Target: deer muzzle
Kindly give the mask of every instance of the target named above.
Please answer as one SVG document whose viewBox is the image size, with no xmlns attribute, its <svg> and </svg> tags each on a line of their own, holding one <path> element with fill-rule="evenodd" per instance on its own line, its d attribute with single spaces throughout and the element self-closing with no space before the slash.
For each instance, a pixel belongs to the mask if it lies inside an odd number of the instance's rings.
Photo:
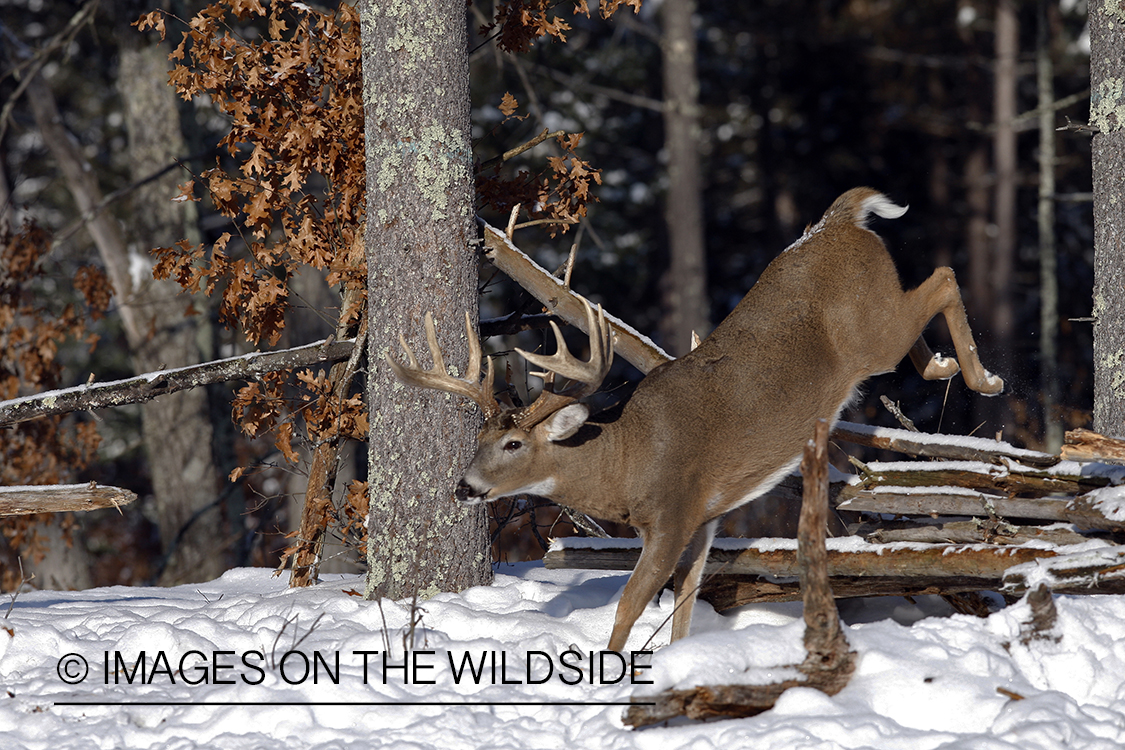
<svg viewBox="0 0 1125 750">
<path fill-rule="evenodd" d="M 472 487 L 465 479 L 461 479 L 458 484 L 455 490 L 455 497 L 458 502 L 467 505 L 474 505 L 485 501 L 487 492 L 485 491 L 479 491 Z"/>
</svg>

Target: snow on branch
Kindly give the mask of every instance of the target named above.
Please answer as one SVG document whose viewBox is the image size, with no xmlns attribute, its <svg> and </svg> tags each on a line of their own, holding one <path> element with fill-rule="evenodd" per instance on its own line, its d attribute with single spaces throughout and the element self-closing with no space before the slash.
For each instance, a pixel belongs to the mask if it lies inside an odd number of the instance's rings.
<svg viewBox="0 0 1125 750">
<path fill-rule="evenodd" d="M 147 373 L 131 378 L 104 383 L 91 383 L 66 389 L 54 390 L 0 402 L 0 426 L 22 422 L 50 415 L 144 402 L 165 394 L 214 383 L 243 379 L 253 379 L 265 373 L 347 359 L 352 352 L 354 340 L 333 341 L 331 338 L 303 346 L 274 352 L 259 352 L 190 366 Z"/>
</svg>

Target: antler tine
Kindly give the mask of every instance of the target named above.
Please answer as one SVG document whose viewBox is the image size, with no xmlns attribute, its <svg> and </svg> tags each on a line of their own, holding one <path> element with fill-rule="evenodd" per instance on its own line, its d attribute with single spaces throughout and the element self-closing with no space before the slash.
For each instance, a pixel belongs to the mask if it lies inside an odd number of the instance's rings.
<svg viewBox="0 0 1125 750">
<path fill-rule="evenodd" d="M 551 325 L 556 339 L 557 350 L 554 355 L 548 356 L 530 353 L 520 349 L 515 350 L 529 363 L 582 384 L 568 389 L 562 395 L 577 399 L 595 392 L 609 371 L 613 356 L 613 346 L 611 333 L 601 306 L 596 319 L 593 309 L 586 300 L 582 300 L 585 308 L 591 353 L 589 361 L 584 362 L 574 357 L 570 352 L 557 325 L 552 320 Z"/>
<path fill-rule="evenodd" d="M 428 344 L 434 364 L 430 370 L 424 370 L 419 364 L 416 357 L 403 336 L 399 336 L 407 361 L 406 366 L 398 364 L 388 350 L 386 358 L 392 369 L 401 381 L 410 385 L 452 393 L 466 397 L 478 404 L 487 419 L 499 413 L 501 408 L 492 393 L 494 366 L 492 360 L 488 359 L 487 372 L 483 380 L 479 380 L 482 352 L 479 339 L 473 329 L 469 313 L 465 314 L 469 351 L 469 360 L 466 378 L 457 378 L 448 374 L 436 335 L 436 331 L 431 313 L 427 312 L 424 319 Z"/>
</svg>

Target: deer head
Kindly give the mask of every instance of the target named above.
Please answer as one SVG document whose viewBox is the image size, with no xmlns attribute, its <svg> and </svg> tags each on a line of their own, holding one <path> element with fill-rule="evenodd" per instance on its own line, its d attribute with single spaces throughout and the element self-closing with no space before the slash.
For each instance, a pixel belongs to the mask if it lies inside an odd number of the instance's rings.
<svg viewBox="0 0 1125 750">
<path fill-rule="evenodd" d="M 557 325 L 551 322 L 557 346 L 556 354 L 548 356 L 515 349 L 528 363 L 544 369 L 543 373 L 531 373 L 545 378 L 545 388 L 531 405 L 520 408 L 503 408 L 492 393 L 494 369 L 490 358 L 484 380 L 477 380 L 482 358 L 480 343 L 466 312 L 466 332 L 470 353 L 468 371 L 470 378 L 462 379 L 448 374 L 438 345 L 432 316 L 427 312 L 425 319 L 427 338 L 434 364 L 431 370 L 423 370 L 404 338 L 399 336 L 407 361 L 405 366 L 398 363 L 387 353 L 387 359 L 397 377 L 407 384 L 454 393 L 476 401 L 484 416 L 485 424 L 478 439 L 478 449 L 465 475 L 457 485 L 455 496 L 461 503 L 474 504 L 520 494 L 550 495 L 555 480 L 549 473 L 550 461 L 545 460 L 553 445 L 574 436 L 587 420 L 590 410 L 578 400 L 597 391 L 611 366 L 613 357 L 612 335 L 600 306 L 596 316 L 589 304 L 584 302 L 590 339 L 590 359 L 582 362 L 571 354 Z M 572 385 L 556 393 L 554 385 L 556 375 L 572 381 Z"/>
</svg>

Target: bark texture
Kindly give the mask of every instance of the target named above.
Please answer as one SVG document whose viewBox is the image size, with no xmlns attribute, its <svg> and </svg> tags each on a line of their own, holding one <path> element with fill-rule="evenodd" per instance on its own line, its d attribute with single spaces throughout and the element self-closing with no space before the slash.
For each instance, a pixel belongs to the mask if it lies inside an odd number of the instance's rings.
<svg viewBox="0 0 1125 750">
<path fill-rule="evenodd" d="M 690 352 L 692 331 L 704 338 L 710 331 L 706 283 L 705 243 L 702 197 L 702 173 L 700 161 L 699 84 L 696 66 L 696 42 L 692 19 L 695 9 L 695 0 L 666 0 L 661 7 L 663 31 L 662 49 L 663 69 L 665 146 L 668 156 L 668 174 L 669 184 L 665 213 L 669 236 L 670 267 L 665 282 L 666 312 L 662 327 L 665 344 L 675 357 Z"/>
<path fill-rule="evenodd" d="M 1095 243 L 1093 316 L 1094 321 L 1094 430 L 1105 435 L 1125 437 L 1125 10 L 1120 3 L 1095 0 L 1088 6 L 1091 50 L 1091 101 L 1090 124 L 1098 129 L 1092 143 Z"/>
<path fill-rule="evenodd" d="M 437 0 L 424 7 L 402 0 L 365 0 L 361 4 L 368 205 L 366 242 L 369 298 L 369 532 L 367 597 L 429 596 L 440 591 L 454 591 L 489 582 L 493 573 L 484 507 L 459 507 L 452 491 L 471 457 L 481 421 L 475 408 L 448 394 L 411 388 L 398 382 L 384 359 L 402 334 L 426 363 L 423 314 L 433 310 L 445 359 L 461 377 L 467 357 L 463 310 L 477 318 L 477 260 L 470 244 L 473 236 L 466 7 L 460 0 Z"/>
</svg>

